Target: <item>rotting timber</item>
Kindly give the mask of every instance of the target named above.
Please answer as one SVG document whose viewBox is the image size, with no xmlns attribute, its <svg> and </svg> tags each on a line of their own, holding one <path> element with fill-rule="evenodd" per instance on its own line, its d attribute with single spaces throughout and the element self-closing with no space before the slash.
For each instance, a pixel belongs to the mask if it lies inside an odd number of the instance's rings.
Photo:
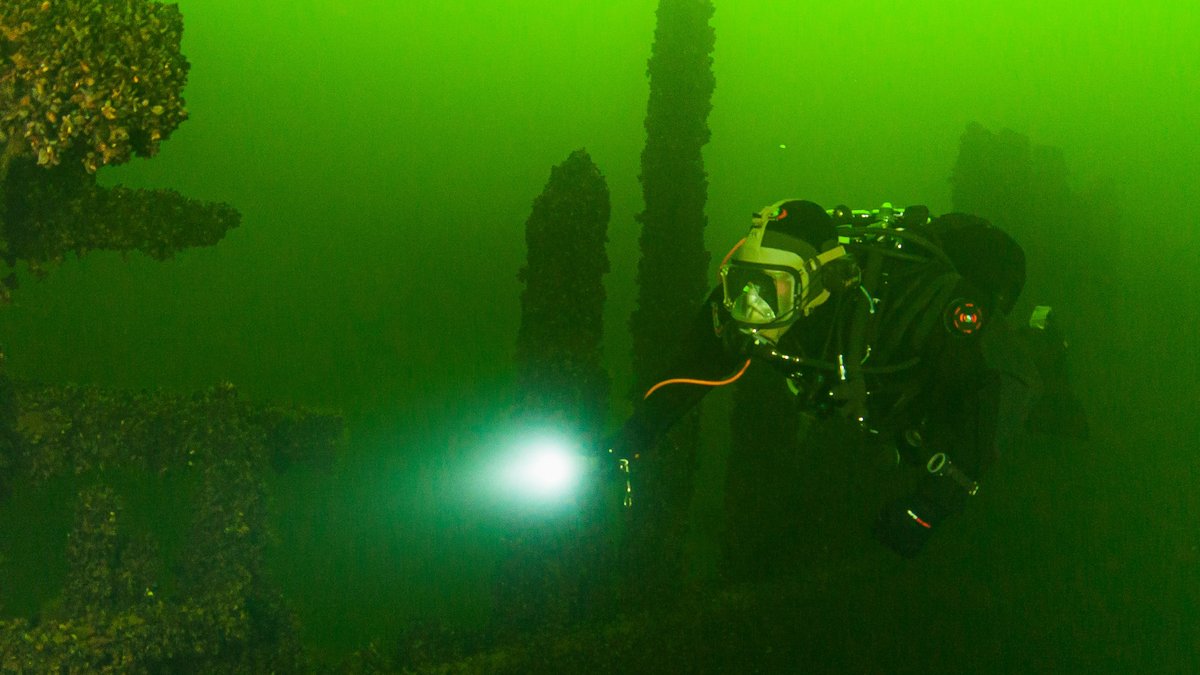
<svg viewBox="0 0 1200 675">
<path fill-rule="evenodd" d="M 705 216 L 708 182 L 701 152 L 712 136 L 707 122 L 716 81 L 712 70 L 715 33 L 710 21 L 714 11 L 712 0 L 660 0 L 654 42 L 647 68 L 650 88 L 645 121 L 646 143 L 641 156 L 640 180 L 645 207 L 639 216 L 641 257 L 637 271 L 637 306 L 630 319 L 635 401 L 659 378 L 665 349 L 669 352 L 683 327 L 691 325 L 709 288 L 708 270 L 709 256 L 704 243 Z M 699 412 L 693 412 L 680 421 L 658 449 L 645 453 L 636 470 L 634 491 L 643 496 L 634 507 L 636 520 L 625 571 L 631 587 L 635 578 L 639 590 L 629 601 L 656 602 L 655 598 L 670 594 L 679 580 L 699 441 Z"/>
<path fill-rule="evenodd" d="M 610 381 L 602 363 L 603 314 L 605 298 L 603 278 L 610 268 L 605 248 L 611 208 L 609 191 L 604 177 L 585 149 L 578 149 L 553 169 L 543 192 L 536 198 L 526 225 L 527 262 L 517 275 L 525 287 L 521 297 L 522 312 L 516 352 L 520 404 L 524 411 L 563 418 L 575 432 L 598 434 L 606 421 Z"/>
<path fill-rule="evenodd" d="M 75 496 L 74 519 L 66 546 L 67 576 L 61 591 L 33 618 L 0 615 L 0 672 L 295 672 L 305 667 L 291 617 L 264 572 L 263 553 L 268 539 L 265 477 L 296 462 L 326 464 L 342 445 L 343 425 L 339 416 L 247 402 L 227 382 L 194 394 L 113 391 L 98 387 L 56 386 L 8 378 L 0 354 L 0 502 L 17 483 L 37 490 L 50 481 L 71 477 L 82 485 Z M 18 0 L 0 3 L 0 258 L 9 268 L 0 286 L 0 304 L 17 288 L 17 267 L 24 264 L 35 277 L 45 274 L 72 253 L 79 257 L 93 250 L 140 251 L 159 261 L 189 247 L 213 245 L 241 221 L 237 210 L 226 204 L 195 201 L 170 190 L 140 190 L 98 185 L 95 172 L 137 156 L 150 157 L 188 115 L 182 96 L 189 66 L 179 49 L 183 23 L 178 6 L 143 0 Z M 129 526 L 133 514 L 113 477 L 131 472 L 152 476 L 184 476 L 189 517 L 185 548 L 173 556 Z"/>
<path fill-rule="evenodd" d="M 268 540 L 265 477 L 271 466 L 329 462 L 343 441 L 341 418 L 294 409 L 253 404 L 239 399 L 234 386 L 225 383 L 196 394 L 117 392 L 96 387 L 50 386 L 4 380 L 4 433 L 0 450 L 0 468 L 5 479 L 39 484 L 65 476 L 82 476 L 87 484 L 76 496 L 74 524 L 67 543 L 68 572 L 60 597 L 48 604 L 36 623 L 24 618 L 0 620 L 0 670 L 24 672 L 137 672 L 199 666 L 227 670 L 288 672 L 301 667 L 303 656 L 289 612 L 264 573 L 263 552 Z M 191 486 L 187 548 L 174 560 L 164 560 L 156 543 L 128 532 L 123 497 L 108 484 L 109 473 L 132 470 L 155 476 L 182 475 Z M 171 592 L 159 591 L 168 565 L 172 571 Z"/>
<path fill-rule="evenodd" d="M 20 0 L 0 4 L 0 257 L 12 271 L 20 261 L 39 276 L 71 253 L 82 255 L 92 250 L 140 251 L 160 261 L 187 247 L 213 245 L 240 222 L 240 215 L 231 205 L 193 201 L 172 190 L 142 190 L 98 185 L 95 173 L 102 168 L 123 163 L 135 156 L 152 157 L 188 114 L 182 96 L 190 65 L 179 50 L 183 22 L 177 6 L 139 0 Z M 8 274 L 0 288 L 0 300 L 6 300 L 18 281 L 15 272 Z"/>
<path fill-rule="evenodd" d="M 514 416 L 521 427 L 549 426 L 578 439 L 598 439 L 606 421 L 611 380 L 603 365 L 601 352 L 605 295 L 603 277 L 610 269 L 605 247 L 611 210 L 610 195 L 605 177 L 585 149 L 580 148 L 551 169 L 549 180 L 533 204 L 525 229 L 527 249 L 526 262 L 517 275 L 524 286 L 516 353 L 517 389 Z M 493 617 L 500 639 L 515 639 L 526 633 L 574 624 L 611 606 L 613 548 L 609 546 L 599 505 L 591 494 L 581 495 L 579 516 L 554 527 L 516 527 L 505 533 L 503 559 L 492 585 Z"/>
</svg>

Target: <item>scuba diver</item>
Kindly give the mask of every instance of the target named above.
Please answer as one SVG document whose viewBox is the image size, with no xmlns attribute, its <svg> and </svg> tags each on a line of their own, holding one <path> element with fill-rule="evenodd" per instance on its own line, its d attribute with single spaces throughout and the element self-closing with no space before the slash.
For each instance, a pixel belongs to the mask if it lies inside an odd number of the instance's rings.
<svg viewBox="0 0 1200 675">
<path fill-rule="evenodd" d="M 855 210 L 842 206 L 828 210 L 810 201 L 789 199 L 767 206 L 754 215 L 749 233 L 726 255 L 719 268 L 719 282 L 688 332 L 680 337 L 680 354 L 607 445 L 628 480 L 641 453 L 654 449 L 671 427 L 715 387 L 736 381 L 753 361 L 766 362 L 783 376 L 803 411 L 821 418 L 840 416 L 861 434 L 919 473 L 915 491 L 884 504 L 872 526 L 873 537 L 904 557 L 915 556 L 941 524 L 965 507 L 999 452 L 1018 439 L 1040 384 L 1039 373 L 1008 317 L 1025 283 L 1025 254 L 1013 239 L 983 219 L 962 213 L 932 217 L 924 206 Z"/>
</svg>

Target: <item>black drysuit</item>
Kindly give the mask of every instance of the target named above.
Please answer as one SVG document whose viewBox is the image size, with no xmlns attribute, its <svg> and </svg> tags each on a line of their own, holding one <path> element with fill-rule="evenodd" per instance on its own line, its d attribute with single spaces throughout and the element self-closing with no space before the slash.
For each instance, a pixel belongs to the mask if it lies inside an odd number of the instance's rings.
<svg viewBox="0 0 1200 675">
<path fill-rule="evenodd" d="M 886 506 L 873 527 L 876 537 L 903 555 L 913 556 L 940 522 L 966 505 L 972 483 L 979 480 L 1005 447 L 1019 440 L 1030 403 L 1039 388 L 1038 373 L 994 298 L 963 278 L 943 256 L 892 256 L 880 254 L 880 274 L 871 291 L 855 286 L 841 291 L 792 326 L 776 345 L 754 345 L 732 320 L 721 302 L 721 289 L 714 290 L 675 349 L 677 357 L 659 379 L 684 378 L 719 381 L 737 372 L 748 358 L 766 361 L 790 378 L 800 406 L 817 414 L 846 415 L 880 443 L 896 443 L 898 453 L 923 472 L 917 491 Z M 654 448 L 671 426 L 713 389 L 691 384 L 669 384 L 640 402 L 613 442 L 615 451 L 629 457 Z M 870 254 L 871 244 L 850 249 L 861 264 Z M 863 366 L 857 372 L 851 364 L 856 353 Z"/>
</svg>

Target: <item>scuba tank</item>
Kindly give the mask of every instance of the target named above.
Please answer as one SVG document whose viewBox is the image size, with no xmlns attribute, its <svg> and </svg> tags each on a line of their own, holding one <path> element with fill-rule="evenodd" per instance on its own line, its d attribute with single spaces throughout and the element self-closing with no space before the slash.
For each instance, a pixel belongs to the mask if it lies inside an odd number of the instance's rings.
<svg viewBox="0 0 1200 675">
<path fill-rule="evenodd" d="M 885 202 L 881 207 L 871 210 L 853 210 L 843 205 L 827 211 L 836 226 L 838 242 L 851 255 L 823 269 L 822 284 L 839 298 L 825 348 L 818 358 L 789 354 L 775 344 L 755 344 L 753 352 L 784 372 L 792 391 L 804 400 L 804 405 L 823 415 L 837 410 L 845 417 L 865 429 L 869 427 L 867 407 L 869 393 L 867 377 L 895 374 L 913 367 L 920 361 L 914 356 L 889 362 L 889 349 L 879 350 L 878 340 L 881 297 L 888 282 L 888 270 L 933 268 L 951 275 L 955 268 L 954 262 L 925 231 L 930 221 L 928 209 L 922 206 L 899 208 Z M 914 313 L 903 317 L 907 322 L 917 319 Z"/>
</svg>

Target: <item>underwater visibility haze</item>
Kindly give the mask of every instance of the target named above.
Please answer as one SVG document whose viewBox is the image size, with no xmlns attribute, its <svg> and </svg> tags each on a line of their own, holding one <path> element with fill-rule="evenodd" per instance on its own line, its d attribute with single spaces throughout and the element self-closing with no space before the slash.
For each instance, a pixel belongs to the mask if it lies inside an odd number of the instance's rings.
<svg viewBox="0 0 1200 675">
<path fill-rule="evenodd" d="M 589 307 L 601 358 L 574 371 L 606 382 L 597 435 L 615 430 L 629 413 L 636 374 L 630 320 L 638 303 L 647 129 L 651 49 L 680 49 L 669 32 L 656 43 L 656 12 L 711 7 L 713 92 L 702 153 L 705 280 L 750 225 L 750 213 L 786 197 L 857 208 L 925 204 L 935 215 L 963 208 L 954 174 L 971 138 L 991 149 L 1009 192 L 992 195 L 996 223 L 1033 202 L 1071 206 L 1009 229 L 1025 248 L 1030 274 L 1020 311 L 1048 302 L 1064 317 L 1073 382 L 1091 427 L 1088 440 L 1042 436 L 997 462 L 972 506 L 911 561 L 871 541 L 866 524 L 839 520 L 858 509 L 872 461 L 806 446 L 809 479 L 774 488 L 811 495 L 804 511 L 776 518 L 813 521 L 803 542 L 768 523 L 744 540 L 730 535 L 730 515 L 729 392 L 706 399 L 671 601 L 721 619 L 691 621 L 675 612 L 632 645 L 662 644 L 661 662 L 643 654 L 626 664 L 704 671 L 735 669 L 889 672 L 1188 672 L 1200 669 L 1200 409 L 1200 281 L 1195 214 L 1200 198 L 1199 12 L 1189 2 L 774 2 L 767 0 L 456 0 L 248 2 L 180 0 L 187 117 L 152 156 L 97 170 L 99 186 L 172 190 L 205 204 L 229 204 L 241 216 L 235 227 L 159 261 L 143 253 L 95 250 L 48 265 L 42 278 L 22 263 L 0 322 L 5 375 L 54 387 L 126 392 L 106 401 L 236 418 L 221 428 L 240 439 L 311 434 L 337 452 L 277 454 L 262 466 L 263 578 L 278 588 L 263 615 L 295 617 L 294 636 L 316 663 L 363 671 L 453 663 L 482 672 L 534 667 L 513 652 L 527 627 L 563 658 L 539 667 L 573 667 L 601 641 L 627 639 L 639 589 L 573 606 L 540 625 L 548 588 L 609 559 L 569 547 L 576 495 L 597 489 L 619 502 L 624 481 L 576 458 L 600 441 L 563 434 L 552 417 L 521 427 L 522 360 L 552 338 L 520 344 L 524 289 L 534 288 L 537 214 L 554 212 L 554 176 L 580 176 L 606 239 L 606 264 L 572 261 L 573 281 L 540 293 Z M 132 530 L 153 538 L 169 562 L 195 546 L 181 494 L 217 504 L 210 482 L 118 469 L 91 468 L 35 486 L 14 478 L 0 500 L 0 619 L 35 622 L 62 614 L 78 505 L 122 502 Z M 787 588 L 761 615 L 790 617 L 785 627 L 754 632 L 754 608 L 777 582 Z M 555 233 L 551 216 L 542 254 L 568 256 L 582 235 Z M 761 567 L 734 578 L 725 560 L 732 539 L 754 547 L 737 553 Z M 579 537 L 636 541 L 616 509 L 606 536 L 581 526 Z M 741 642 L 690 663 L 687 639 Z M 37 415 L 21 419 L 53 429 L 53 404 L 27 398 Z M 160 574 L 160 595 L 187 587 L 187 570 Z M 670 324 L 651 352 L 670 361 Z M 520 484 L 541 489 L 524 503 Z"/>
</svg>

